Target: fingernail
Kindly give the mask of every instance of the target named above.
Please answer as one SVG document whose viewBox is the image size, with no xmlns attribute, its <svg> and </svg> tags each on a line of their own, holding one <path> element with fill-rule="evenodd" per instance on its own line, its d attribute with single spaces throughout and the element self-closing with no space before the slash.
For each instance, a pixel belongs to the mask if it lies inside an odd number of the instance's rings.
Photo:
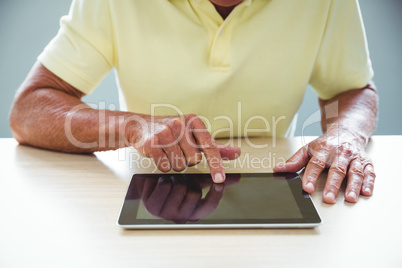
<svg viewBox="0 0 402 268">
<path fill-rule="evenodd" d="M 283 164 L 278 164 L 273 167 L 274 174 L 276 172 L 280 172 L 281 170 L 284 166 Z"/>
<path fill-rule="evenodd" d="M 314 185 L 310 182 L 309 181 L 306 185 L 306 188 L 311 189 L 309 190 L 314 191 Z"/>
<path fill-rule="evenodd" d="M 370 195 L 371 195 L 371 189 L 369 188 L 365 188 L 365 192 Z"/>
<path fill-rule="evenodd" d="M 222 183 L 224 180 L 224 178 L 222 174 L 221 173 L 217 173 L 216 175 L 215 173 L 214 182 L 217 183 Z"/>
<path fill-rule="evenodd" d="M 335 196 L 333 192 L 328 192 L 326 195 L 326 197 L 334 201 L 335 201 Z"/>
<path fill-rule="evenodd" d="M 355 192 L 349 192 L 348 196 L 354 200 L 357 200 L 357 196 Z"/>
</svg>

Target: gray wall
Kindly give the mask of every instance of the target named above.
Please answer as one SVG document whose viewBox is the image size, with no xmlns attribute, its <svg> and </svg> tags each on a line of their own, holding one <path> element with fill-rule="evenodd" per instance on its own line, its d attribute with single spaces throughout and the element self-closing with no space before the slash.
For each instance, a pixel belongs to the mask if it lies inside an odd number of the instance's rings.
<svg viewBox="0 0 402 268">
<path fill-rule="evenodd" d="M 8 125 L 8 114 L 15 91 L 22 82 L 38 55 L 57 32 L 59 18 L 68 12 L 70 0 L 0 0 L 0 78 L 2 95 L 0 99 L 0 137 L 11 137 L 11 132 Z M 375 73 L 375 81 L 379 90 L 380 100 L 380 118 L 376 134 L 402 134 L 402 106 L 398 104 L 402 98 L 402 93 L 400 79 L 402 67 L 402 17 L 399 13 L 402 9 L 402 0 L 361 0 L 360 3 L 366 27 L 370 51 Z M 107 105 L 113 103 L 118 105 L 118 97 L 113 74 L 109 74 L 96 91 L 92 95 L 85 97 L 85 101 L 96 103 L 100 101 L 105 101 Z M 296 134 L 300 136 L 303 122 L 318 110 L 317 98 L 312 90 L 308 87 L 301 109 L 300 107 L 298 126 Z M 321 133 L 319 122 L 306 127 L 303 134 L 312 135 L 317 135 Z"/>
</svg>

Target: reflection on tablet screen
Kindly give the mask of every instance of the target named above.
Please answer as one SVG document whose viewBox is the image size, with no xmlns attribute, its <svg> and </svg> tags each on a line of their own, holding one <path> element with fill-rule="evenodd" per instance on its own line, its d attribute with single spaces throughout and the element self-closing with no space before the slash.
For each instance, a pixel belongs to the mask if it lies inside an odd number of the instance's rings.
<svg viewBox="0 0 402 268">
<path fill-rule="evenodd" d="M 287 181 L 282 179 L 256 177 L 249 177 L 232 184 L 219 186 L 223 192 L 222 195 L 216 194 L 217 191 L 209 185 L 207 188 L 202 189 L 202 198 L 199 199 L 196 206 L 190 204 L 191 198 L 184 198 L 184 196 L 180 196 L 180 192 L 174 190 L 175 184 L 177 188 L 177 181 L 172 175 L 171 180 L 170 194 L 174 194 L 179 196 L 168 196 L 166 199 L 178 199 L 182 201 L 177 208 L 178 200 L 176 203 L 171 201 L 159 199 L 159 202 L 163 202 L 160 211 L 153 216 L 150 212 L 156 212 L 151 210 L 149 213 L 144 205 L 148 203 L 141 202 L 137 213 L 137 219 L 148 219 L 157 218 L 157 215 L 161 216 L 166 215 L 168 220 L 173 219 L 182 221 L 199 219 L 200 217 L 191 217 L 195 214 L 199 216 L 202 214 L 204 219 L 228 219 L 232 218 L 243 219 L 264 219 L 287 218 L 302 218 L 302 216 Z M 203 215 L 206 213 L 199 212 L 200 208 L 204 208 L 207 201 L 213 202 L 216 201 L 220 203 L 216 204 L 210 204 L 214 210 L 210 209 L 205 209 L 211 214 Z M 188 177 L 187 180 L 179 182 L 183 188 L 190 188 L 188 179 L 194 180 Z M 184 213 L 185 207 L 194 207 L 193 213 Z M 171 214 L 162 212 L 166 209 L 172 213 L 176 212 L 176 218 Z M 214 198 L 204 198 L 209 194 L 215 194 Z M 198 180 L 195 180 L 199 189 L 201 189 L 201 185 Z M 188 217 L 183 218 L 184 214 Z M 255 189 L 261 189 L 257 192 Z M 231 179 L 229 174 L 229 180 Z"/>
<path fill-rule="evenodd" d="M 301 188 L 301 182 L 297 174 L 227 174 L 227 178 L 224 184 L 214 184 L 209 174 L 136 174 L 133 178 L 127 194 L 120 221 L 143 223 L 143 224 L 161 221 L 179 224 L 190 223 L 230 223 L 239 222 L 243 223 L 256 222 L 296 222 L 302 220 L 305 216 L 300 208 L 304 198 Z"/>
</svg>

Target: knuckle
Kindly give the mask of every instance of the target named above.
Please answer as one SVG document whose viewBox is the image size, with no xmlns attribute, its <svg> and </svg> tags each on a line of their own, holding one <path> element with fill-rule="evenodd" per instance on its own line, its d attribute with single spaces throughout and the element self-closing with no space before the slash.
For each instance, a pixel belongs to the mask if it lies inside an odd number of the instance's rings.
<svg viewBox="0 0 402 268">
<path fill-rule="evenodd" d="M 339 147 L 339 151 L 340 149 L 341 153 L 347 156 L 350 156 L 354 154 L 354 149 L 353 151 L 351 143 L 347 142 L 344 143 L 342 143 Z"/>
<path fill-rule="evenodd" d="M 223 164 L 221 159 L 218 157 L 214 156 L 206 160 L 208 160 L 208 164 L 211 170 L 212 169 L 221 169 L 223 168 Z"/>
<path fill-rule="evenodd" d="M 324 141 L 317 141 L 309 144 L 309 145 L 307 148 L 308 155 L 313 156 L 322 154 L 326 154 L 331 151 L 331 146 L 328 142 Z"/>
<path fill-rule="evenodd" d="M 347 171 L 345 166 L 337 164 L 335 165 L 334 165 L 330 167 L 330 171 L 334 172 L 335 173 L 344 176 L 342 177 L 346 176 Z"/>
<path fill-rule="evenodd" d="M 367 163 L 364 167 L 364 174 L 366 177 L 370 177 L 374 179 L 376 178 L 376 174 L 374 170 L 373 165 L 371 163 Z"/>
<path fill-rule="evenodd" d="M 166 127 L 165 129 L 156 135 L 156 139 L 161 145 L 166 146 L 170 146 L 176 143 L 177 143 L 176 139 L 173 134 L 171 130 L 172 129 L 170 129 Z"/>
<path fill-rule="evenodd" d="M 363 167 L 364 165 L 364 169 L 367 170 L 374 171 L 374 167 L 372 163 L 370 162 L 372 161 L 365 161 Z"/>
<path fill-rule="evenodd" d="M 203 150 L 215 150 L 217 149 L 217 145 L 212 139 L 208 139 L 204 141 L 200 144 L 200 145 Z"/>
<path fill-rule="evenodd" d="M 316 158 L 314 158 L 310 160 L 310 164 L 321 169 L 325 169 L 326 165 L 325 161 L 321 160 L 323 159 Z"/>
<path fill-rule="evenodd" d="M 340 149 L 346 150 L 351 148 L 352 146 L 350 142 L 342 142 L 339 146 Z"/>
<path fill-rule="evenodd" d="M 188 114 L 184 116 L 185 120 L 187 125 L 190 125 L 196 121 L 200 120 L 201 121 L 197 115 L 195 114 Z"/>
<path fill-rule="evenodd" d="M 171 123 L 171 127 L 175 129 L 176 130 L 181 130 L 183 126 L 183 123 L 180 117 L 177 117 L 173 119 Z"/>
<path fill-rule="evenodd" d="M 366 156 L 362 155 L 361 158 L 361 162 L 364 168 L 367 169 L 373 169 L 373 165 L 370 159 Z"/>
<path fill-rule="evenodd" d="M 332 144 L 325 139 L 318 139 L 320 140 L 316 140 L 311 143 L 314 147 L 317 147 L 321 149 L 322 150 L 330 150 L 332 148 Z"/>
<path fill-rule="evenodd" d="M 362 178 L 363 176 L 364 178 L 364 174 L 361 168 L 359 168 L 354 166 L 350 168 L 348 173 L 351 175 L 354 175 Z"/>
<path fill-rule="evenodd" d="M 368 188 L 372 189 L 374 188 L 375 180 L 376 179 L 372 178 L 370 179 L 364 179 L 362 185 L 363 185 L 362 187 L 363 189 Z"/>
<path fill-rule="evenodd" d="M 360 184 L 356 183 L 351 183 L 353 184 L 349 185 L 349 191 L 357 193 L 360 192 L 360 188 L 361 188 Z"/>
<path fill-rule="evenodd" d="M 365 175 L 370 178 L 375 179 L 376 177 L 376 175 L 374 171 L 367 171 Z"/>
<path fill-rule="evenodd" d="M 154 134 L 151 136 L 164 136 L 167 134 L 165 133 L 170 131 L 169 126 L 164 124 L 159 124 L 161 125 L 151 127 L 153 128 L 151 132 L 152 133 Z"/>
<path fill-rule="evenodd" d="M 323 141 L 319 143 L 319 147 L 323 150 L 330 151 L 333 146 L 329 142 L 325 141 Z"/>
<path fill-rule="evenodd" d="M 369 180 L 364 183 L 365 187 L 373 188 L 374 186 L 374 180 Z"/>
<path fill-rule="evenodd" d="M 184 118 L 189 119 L 194 119 L 199 117 L 195 114 L 188 114 L 184 116 L 186 117 Z"/>
</svg>

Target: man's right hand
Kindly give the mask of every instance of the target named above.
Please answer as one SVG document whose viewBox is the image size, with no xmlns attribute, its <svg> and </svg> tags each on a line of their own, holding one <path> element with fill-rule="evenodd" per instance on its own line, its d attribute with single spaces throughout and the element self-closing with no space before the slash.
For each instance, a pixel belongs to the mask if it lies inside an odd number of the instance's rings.
<svg viewBox="0 0 402 268">
<path fill-rule="evenodd" d="M 197 165 L 202 159 L 202 152 L 207 160 L 213 180 L 217 183 L 222 183 L 225 179 L 225 172 L 222 161 L 223 159 L 232 160 L 240 156 L 240 149 L 236 147 L 219 145 L 215 142 L 214 138 L 210 135 L 201 119 L 197 115 L 190 114 L 181 116 L 144 116 L 134 115 L 130 118 L 126 128 L 126 138 L 132 146 L 137 149 L 142 156 L 152 158 L 159 170 L 166 172 L 172 169 L 176 171 L 182 171 L 188 166 Z"/>
<path fill-rule="evenodd" d="M 144 156 L 152 158 L 160 170 L 165 172 L 171 170 L 182 171 L 188 166 L 196 165 L 201 161 L 203 152 L 208 162 L 213 180 L 217 182 L 224 182 L 225 176 L 222 159 L 236 159 L 240 154 L 240 148 L 218 145 L 206 129 L 204 123 L 195 115 L 173 116 L 158 117 L 121 111 L 101 110 L 95 110 L 80 100 L 85 94 L 60 78 L 37 62 L 32 69 L 17 93 L 10 114 L 10 125 L 14 136 L 19 143 L 59 151 L 75 153 L 89 153 L 97 151 L 115 150 L 127 146 L 134 146 Z M 117 136 L 114 130 L 118 129 Z"/>
</svg>

